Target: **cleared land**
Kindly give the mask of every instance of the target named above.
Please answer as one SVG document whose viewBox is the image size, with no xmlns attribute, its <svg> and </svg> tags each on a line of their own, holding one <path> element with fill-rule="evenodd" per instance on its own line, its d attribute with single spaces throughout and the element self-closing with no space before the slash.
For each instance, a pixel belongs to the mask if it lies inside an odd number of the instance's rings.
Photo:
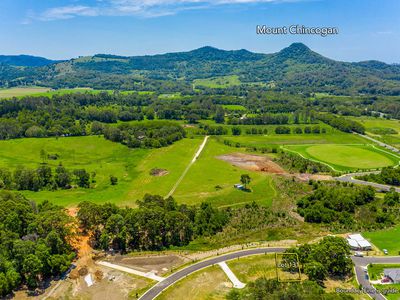
<svg viewBox="0 0 400 300">
<path fill-rule="evenodd" d="M 238 76 L 237 75 L 233 75 L 231 76 L 226 76 L 216 77 L 205 79 L 195 79 L 193 83 L 195 87 L 200 86 L 212 88 L 224 88 L 232 86 L 240 85 L 241 83 Z"/>
<path fill-rule="evenodd" d="M 274 128 L 270 130 L 268 127 L 268 135 L 254 135 L 228 136 L 223 138 L 235 143 L 239 143 L 244 146 L 252 147 L 253 146 L 260 147 L 274 145 L 283 145 L 306 144 L 365 144 L 368 142 L 361 137 L 352 134 L 340 133 L 335 131 L 329 132 L 325 134 L 280 134 L 282 135 L 272 133 Z"/>
<path fill-rule="evenodd" d="M 375 169 L 384 167 L 397 165 L 399 162 L 399 157 L 395 155 L 370 145 L 348 145 L 327 144 L 323 145 L 289 145 L 284 148 L 292 152 L 297 153 L 306 158 L 324 163 L 328 165 L 335 170 L 342 171 L 349 171 L 361 169 Z"/>
<path fill-rule="evenodd" d="M 146 193 L 166 196 L 192 159 L 194 154 L 203 140 L 202 138 L 184 139 L 168 147 L 157 149 L 130 149 L 120 144 L 111 142 L 97 136 L 82 137 L 29 139 L 19 139 L 4 141 L 0 141 L 0 167 L 5 167 L 12 170 L 20 166 L 35 168 L 42 162 L 40 154 L 41 150 L 45 150 L 47 154 L 59 155 L 58 159 L 45 161 L 54 169 L 60 162 L 69 170 L 81 168 L 96 174 L 94 187 L 89 189 L 75 188 L 69 190 L 45 191 L 36 192 L 22 191 L 28 198 L 36 201 L 49 200 L 63 206 L 72 207 L 85 200 L 100 203 L 110 202 L 122 205 L 135 206 L 136 200 L 141 199 Z M 217 158 L 217 156 L 233 152 L 234 148 L 223 145 L 211 138 L 198 159 L 190 169 L 174 194 L 179 203 L 198 204 L 202 201 L 208 200 L 219 206 L 225 206 L 241 204 L 255 201 L 269 206 L 276 193 L 271 175 L 243 170 Z M 250 186 L 253 192 L 247 192 L 236 190 L 233 185 L 240 182 L 240 174 L 249 173 L 252 179 Z M 110 183 L 110 175 L 118 177 L 118 184 L 113 187 Z M 163 170 L 161 176 L 153 170 Z"/>
<path fill-rule="evenodd" d="M 178 202 L 192 204 L 198 203 L 205 200 L 209 201 L 217 206 L 225 206 L 249 203 L 253 201 L 266 205 L 270 205 L 277 192 L 274 187 L 271 175 L 255 171 L 248 171 L 232 165 L 225 161 L 218 159 L 218 156 L 231 153 L 236 149 L 218 143 L 214 138 L 210 138 L 199 158 L 186 175 L 174 194 Z M 235 189 L 233 185 L 240 182 L 240 175 L 248 173 L 252 179 L 250 184 L 251 192 L 247 192 Z"/>
<path fill-rule="evenodd" d="M 16 87 L 17 88 L 1 89 L 0 90 L 0 99 L 4 99 L 8 98 L 25 96 L 28 95 L 45 93 L 51 90 L 49 88 L 35 87 L 28 87 L 24 88 Z"/>
<path fill-rule="evenodd" d="M 363 235 L 381 250 L 386 249 L 388 250 L 389 255 L 399 255 L 400 251 L 400 226 L 397 226 L 390 229 L 376 231 L 370 232 L 364 232 Z"/>
</svg>

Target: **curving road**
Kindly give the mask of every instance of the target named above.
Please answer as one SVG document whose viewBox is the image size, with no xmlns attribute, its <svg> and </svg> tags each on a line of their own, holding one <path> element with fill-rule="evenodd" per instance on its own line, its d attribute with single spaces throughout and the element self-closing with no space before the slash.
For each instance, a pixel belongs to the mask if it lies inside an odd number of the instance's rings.
<svg viewBox="0 0 400 300">
<path fill-rule="evenodd" d="M 156 298 L 159 294 L 169 287 L 174 284 L 178 281 L 193 273 L 202 269 L 225 261 L 247 256 L 259 254 L 272 253 L 280 253 L 284 252 L 288 248 L 258 248 L 254 249 L 250 249 L 218 256 L 207 260 L 196 263 L 174 273 L 160 282 L 155 285 L 151 288 L 138 299 L 141 300 L 152 300 Z"/>
<path fill-rule="evenodd" d="M 386 192 L 390 191 L 390 189 L 394 188 L 396 192 L 400 193 L 400 188 L 395 187 L 393 186 L 375 183 L 373 182 L 365 181 L 353 178 L 356 176 L 360 176 L 373 173 L 379 173 L 379 171 L 375 171 L 373 172 L 368 172 L 358 173 L 346 174 L 339 177 L 335 177 L 334 179 L 338 181 L 351 183 L 370 186 L 380 191 L 386 191 Z"/>
</svg>

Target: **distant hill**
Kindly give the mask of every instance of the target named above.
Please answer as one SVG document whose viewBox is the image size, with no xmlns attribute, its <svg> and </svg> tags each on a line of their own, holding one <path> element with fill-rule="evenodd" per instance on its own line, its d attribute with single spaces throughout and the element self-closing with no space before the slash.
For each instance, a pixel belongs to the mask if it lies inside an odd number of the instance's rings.
<svg viewBox="0 0 400 300">
<path fill-rule="evenodd" d="M 82 57 L 61 62 L 44 61 L 40 64 L 40 57 L 35 66 L 31 60 L 31 67 L 27 62 L 0 67 L 0 86 L 33 83 L 58 88 L 84 86 L 105 89 L 144 89 L 157 90 L 162 86 L 172 90 L 183 89 L 191 89 L 193 81 L 197 79 L 216 78 L 224 76 L 236 75 L 243 84 L 261 83 L 265 87 L 296 92 L 326 92 L 338 94 L 357 94 L 361 93 L 374 94 L 400 95 L 400 65 L 392 65 L 377 61 L 369 61 L 354 63 L 336 61 L 325 57 L 313 51 L 301 43 L 295 43 L 278 52 L 271 54 L 254 53 L 243 49 L 230 51 L 223 50 L 207 46 L 192 51 L 142 56 L 122 56 L 102 54 L 86 57 Z M 23 69 L 16 67 L 22 65 L 29 66 Z"/>
<path fill-rule="evenodd" d="M 51 60 L 41 57 L 26 55 L 0 55 L 0 64 L 4 64 L 13 66 L 17 66 L 36 67 L 45 66 L 56 63 L 60 62 L 61 61 L 57 61 Z"/>
</svg>

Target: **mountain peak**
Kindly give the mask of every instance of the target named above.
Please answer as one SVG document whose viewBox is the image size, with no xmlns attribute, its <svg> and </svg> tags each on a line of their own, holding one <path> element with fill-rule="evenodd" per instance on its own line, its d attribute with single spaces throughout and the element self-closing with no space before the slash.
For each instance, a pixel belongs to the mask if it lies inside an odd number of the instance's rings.
<svg viewBox="0 0 400 300">
<path fill-rule="evenodd" d="M 303 43 L 294 43 L 289 46 L 283 49 L 274 55 L 280 60 L 295 60 L 301 63 L 312 63 L 310 64 L 319 63 L 329 63 L 332 61 L 313 51 Z"/>
</svg>

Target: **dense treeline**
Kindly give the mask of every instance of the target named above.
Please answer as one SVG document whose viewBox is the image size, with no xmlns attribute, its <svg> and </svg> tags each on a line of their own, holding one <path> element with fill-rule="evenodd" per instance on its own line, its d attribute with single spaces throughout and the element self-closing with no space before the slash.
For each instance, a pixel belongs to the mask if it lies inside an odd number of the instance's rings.
<svg viewBox="0 0 400 300">
<path fill-rule="evenodd" d="M 364 126 L 359 123 L 358 122 L 333 115 L 329 114 L 318 114 L 317 118 L 320 120 L 341 131 L 350 133 L 352 132 L 356 132 L 361 134 L 365 134 L 365 130 Z"/>
<path fill-rule="evenodd" d="M 89 188 L 91 183 L 95 181 L 95 173 L 90 174 L 84 169 L 67 170 L 61 163 L 54 170 L 49 166 L 45 164 L 41 164 L 38 168 L 34 169 L 23 167 L 17 167 L 13 172 L 6 168 L 0 168 L 0 189 L 17 190 L 24 190 L 37 191 L 42 190 L 71 189 L 73 184 L 83 188 Z"/>
<path fill-rule="evenodd" d="M 281 152 L 276 160 L 276 162 L 284 167 L 290 171 L 294 171 L 302 173 L 309 173 L 313 174 L 320 173 L 328 173 L 332 172 L 332 169 L 325 165 L 321 163 L 315 162 L 304 158 L 296 154 L 291 153 L 287 152 Z"/>
<path fill-rule="evenodd" d="M 105 126 L 102 131 L 106 139 L 126 145 L 131 148 L 138 148 L 142 147 L 147 148 L 160 148 L 171 144 L 185 137 L 187 132 L 178 124 L 165 121 L 153 121 L 151 122 L 132 124 L 122 124 L 117 127 L 113 126 Z"/>
<path fill-rule="evenodd" d="M 83 229 L 92 233 L 93 242 L 95 247 L 107 250 L 112 249 L 124 252 L 128 250 L 159 250 L 167 248 L 171 246 L 181 246 L 186 245 L 197 236 L 211 236 L 221 230 L 228 220 L 228 216 L 226 212 L 214 208 L 208 203 L 203 203 L 198 207 L 183 205 L 178 205 L 172 197 L 165 199 L 160 196 L 156 196 L 146 195 L 143 200 L 137 202 L 139 208 L 120 208 L 112 204 L 98 205 L 88 202 L 82 202 L 79 206 L 78 218 L 81 226 Z"/>
<path fill-rule="evenodd" d="M 4 297 L 23 284 L 27 285 L 29 289 L 34 289 L 47 279 L 53 276 L 58 276 L 67 271 L 75 254 L 72 250 L 68 242 L 73 235 L 70 224 L 72 223 L 70 218 L 61 207 L 56 206 L 48 202 L 44 202 L 38 205 L 25 199 L 19 195 L 15 195 L 9 192 L 0 192 L 0 234 L 1 238 L 0 249 L 0 295 Z"/>
<path fill-rule="evenodd" d="M 319 223 L 330 223 L 337 222 L 345 224 L 355 222 L 352 215 L 355 213 L 356 207 L 372 202 L 374 199 L 375 193 L 374 189 L 370 187 L 333 185 L 318 185 L 312 194 L 301 199 L 297 203 L 299 213 L 303 216 L 306 222 Z"/>
<path fill-rule="evenodd" d="M 300 199 L 297 203 L 299 214 L 304 217 L 304 221 L 312 223 L 323 223 L 333 229 L 367 229 L 384 228 L 393 224 L 397 217 L 397 212 L 395 208 L 390 208 L 389 205 L 377 205 L 375 198 L 375 192 L 372 187 L 347 185 L 345 184 L 319 184 L 315 182 L 310 182 L 314 187 L 314 191 L 312 194 Z"/>
<path fill-rule="evenodd" d="M 400 169 L 398 168 L 389 167 L 385 167 L 378 173 L 373 173 L 361 176 L 356 177 L 362 180 L 375 182 L 378 183 L 391 185 L 396 186 L 400 186 Z"/>
</svg>

